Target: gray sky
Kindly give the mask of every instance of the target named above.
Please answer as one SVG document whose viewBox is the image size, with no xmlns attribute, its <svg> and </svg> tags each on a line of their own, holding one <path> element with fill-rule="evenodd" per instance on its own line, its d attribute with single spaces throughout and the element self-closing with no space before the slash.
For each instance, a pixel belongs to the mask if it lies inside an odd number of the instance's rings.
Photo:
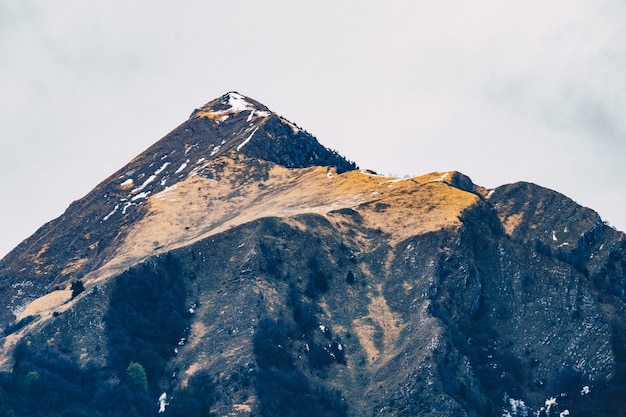
<svg viewBox="0 0 626 417">
<path fill-rule="evenodd" d="M 487 188 L 522 180 L 552 188 L 591 208 L 620 230 L 626 230 L 626 3 L 621 0 L 562 0 L 388 1 L 176 1 L 0 0 L 0 257 L 128 161 L 187 119 L 192 110 L 232 89 L 248 95 L 312 133 L 323 143 L 361 165 L 384 174 L 416 175 L 434 171 L 459 170 Z"/>
</svg>

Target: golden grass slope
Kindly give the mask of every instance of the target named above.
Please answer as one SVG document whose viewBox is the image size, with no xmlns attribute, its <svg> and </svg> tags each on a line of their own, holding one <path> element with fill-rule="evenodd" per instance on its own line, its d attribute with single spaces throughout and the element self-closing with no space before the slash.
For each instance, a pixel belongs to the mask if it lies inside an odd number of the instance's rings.
<svg viewBox="0 0 626 417">
<path fill-rule="evenodd" d="M 392 245 L 414 235 L 460 225 L 459 214 L 478 200 L 476 195 L 451 186 L 444 181 L 454 173 L 435 173 L 409 179 L 397 179 L 375 175 L 366 171 L 350 171 L 339 175 L 333 168 L 317 167 L 290 169 L 271 164 L 266 177 L 259 181 L 240 181 L 242 171 L 247 169 L 246 158 L 236 154 L 216 159 L 212 163 L 220 166 L 220 175 L 211 179 L 199 174 L 191 175 L 174 186 L 147 199 L 148 214 L 130 229 L 116 254 L 103 270 L 124 268 L 150 256 L 184 246 L 239 225 L 266 217 L 288 218 L 298 214 L 313 213 L 323 215 L 342 208 L 356 209 L 363 218 L 366 227 L 381 230 L 390 236 Z"/>
</svg>

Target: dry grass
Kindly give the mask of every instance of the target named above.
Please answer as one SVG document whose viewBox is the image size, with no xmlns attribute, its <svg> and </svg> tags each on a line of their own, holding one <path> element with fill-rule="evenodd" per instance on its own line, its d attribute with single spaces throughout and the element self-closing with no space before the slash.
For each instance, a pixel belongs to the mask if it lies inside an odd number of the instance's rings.
<svg viewBox="0 0 626 417">
<path fill-rule="evenodd" d="M 376 363 L 380 360 L 381 354 L 380 350 L 376 346 L 374 339 L 375 335 L 378 330 L 367 318 L 359 318 L 353 321 L 353 327 L 359 340 L 360 344 L 367 355 L 367 359 L 370 364 Z"/>
<path fill-rule="evenodd" d="M 18 320 L 28 316 L 40 315 L 45 313 L 49 313 L 60 308 L 71 299 L 72 291 L 70 290 L 57 290 L 43 296 L 31 302 L 21 314 Z"/>
<path fill-rule="evenodd" d="M 195 116 L 199 118 L 208 118 L 212 120 L 220 120 L 223 116 L 227 114 L 226 112 L 217 112 L 201 111 L 196 113 L 195 112 Z"/>
<path fill-rule="evenodd" d="M 183 376 L 181 383 L 182 386 L 185 387 L 188 385 L 189 378 L 191 377 L 199 371 L 203 369 L 206 369 L 206 366 L 199 362 L 195 362 L 191 364 L 190 364 L 186 370 L 184 372 L 182 376 Z"/>
<path fill-rule="evenodd" d="M 192 325 L 190 335 L 188 342 L 188 347 L 195 348 L 208 332 L 209 330 L 204 323 L 199 320 L 195 320 Z"/>
<path fill-rule="evenodd" d="M 523 212 L 513 214 L 504 219 L 501 219 L 503 225 L 506 233 L 509 235 L 512 235 L 517 227 L 519 226 L 523 218 Z"/>
<path fill-rule="evenodd" d="M 45 261 L 41 260 L 41 256 L 49 249 L 49 244 L 45 243 L 47 244 L 42 245 L 41 249 L 38 252 L 38 253 L 33 256 L 32 256 L 31 260 L 33 264 L 38 265 L 42 265 Z"/>
<path fill-rule="evenodd" d="M 65 268 L 61 271 L 61 275 L 68 275 L 77 271 L 81 268 L 88 262 L 89 262 L 89 258 L 76 258 L 66 264 Z"/>
<path fill-rule="evenodd" d="M 251 404 L 244 403 L 242 404 L 233 404 L 233 409 L 238 412 L 250 413 L 252 411 L 252 407 Z M 248 400 L 249 402 L 251 401 L 249 400 Z"/>
<path fill-rule="evenodd" d="M 267 180 L 261 182 L 247 181 L 239 184 L 236 179 L 246 168 L 236 156 L 233 161 L 232 156 L 215 159 L 215 163 L 225 164 L 220 179 L 209 179 L 196 175 L 192 175 L 172 188 L 150 197 L 147 202 L 150 213 L 133 226 L 108 267 L 113 268 L 138 261 L 152 255 L 186 245 L 236 226 L 261 218 L 272 216 L 287 218 L 298 214 L 313 213 L 324 215 L 342 208 L 356 208 L 363 217 L 368 228 L 381 230 L 390 235 L 392 245 L 410 236 L 459 225 L 459 214 L 478 200 L 477 196 L 450 186 L 440 180 L 445 174 L 435 173 L 420 177 L 401 180 L 354 171 L 341 174 L 323 167 L 292 169 L 276 166 L 271 169 Z"/>
<path fill-rule="evenodd" d="M 359 339 L 360 344 L 367 353 L 370 364 L 376 367 L 382 366 L 390 359 L 394 356 L 394 352 L 400 340 L 400 333 L 405 326 L 399 314 L 392 312 L 389 307 L 382 293 L 382 284 L 378 284 L 376 290 L 375 294 L 370 295 L 370 303 L 368 307 L 368 315 L 354 320 L 353 325 Z M 382 335 L 382 351 L 376 346 L 375 337 L 378 332 Z"/>
</svg>

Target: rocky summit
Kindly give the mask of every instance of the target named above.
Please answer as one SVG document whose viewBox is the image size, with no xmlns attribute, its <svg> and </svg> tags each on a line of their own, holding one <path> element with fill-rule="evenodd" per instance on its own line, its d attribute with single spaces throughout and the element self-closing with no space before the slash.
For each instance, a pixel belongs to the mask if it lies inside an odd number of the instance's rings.
<svg viewBox="0 0 626 417">
<path fill-rule="evenodd" d="M 438 172 L 412 178 L 389 178 L 361 168 L 318 142 L 311 134 L 250 98 L 231 92 L 195 110 L 189 119 L 70 206 L 63 215 L 45 225 L 0 261 L 0 416 L 560 416 L 623 416 L 626 392 L 626 236 L 604 223 L 597 213 L 552 190 L 528 183 L 509 184 L 488 191 L 459 172 Z"/>
</svg>

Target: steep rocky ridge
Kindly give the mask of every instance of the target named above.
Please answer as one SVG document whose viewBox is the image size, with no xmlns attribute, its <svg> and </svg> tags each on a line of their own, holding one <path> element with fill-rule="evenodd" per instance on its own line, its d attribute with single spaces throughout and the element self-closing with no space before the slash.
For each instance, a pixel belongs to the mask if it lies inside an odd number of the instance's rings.
<svg viewBox="0 0 626 417">
<path fill-rule="evenodd" d="M 214 159 L 229 153 L 239 153 L 253 158 L 258 156 L 285 167 L 334 166 L 339 172 L 354 169 L 355 165 L 319 144 L 315 138 L 253 100 L 231 92 L 196 110 L 188 120 L 100 184 L 85 197 L 71 204 L 62 216 L 45 225 L 0 261 L 0 289 L 11 302 L 0 305 L 0 323 L 6 324 L 22 311 L 28 303 L 52 290 L 65 288 L 68 283 L 99 267 L 113 257 L 128 228 L 147 214 L 146 203 L 149 197 L 174 186 L 180 181 L 195 175 Z"/>
<path fill-rule="evenodd" d="M 155 415 L 163 404 L 164 415 L 356 415 L 430 416 L 621 415 L 626 384 L 626 343 L 624 301 L 625 235 L 605 225 L 596 213 L 551 190 L 522 182 L 487 191 L 459 172 L 437 173 L 399 180 L 360 170 L 254 100 L 230 93 L 195 111 L 191 118 L 18 247 L 0 263 L 4 333 L 0 396 L 16 415 L 39 415 L 28 399 L 39 394 L 57 414 Z M 146 371 L 145 388 L 127 373 L 132 362 L 139 362 Z M 74 295 L 70 284 L 80 278 L 87 290 Z M 6 387 L 16 387 L 12 395 L 24 401 L 10 402 Z M 73 407 L 53 399 L 74 397 Z M 50 377 L 57 383 L 40 391 Z M 119 398 L 115 406 L 104 399 Z"/>
<path fill-rule="evenodd" d="M 580 206 L 570 199 L 554 191 L 528 183 L 518 183 L 500 187 L 494 191 L 490 199 L 496 208 L 508 234 L 515 240 L 525 245 L 533 245 L 538 252 L 548 256 L 552 256 L 573 266 L 585 275 L 595 281 L 597 285 L 626 301 L 626 266 L 623 255 L 626 248 L 626 240 L 623 233 L 606 226 L 598 214 L 591 209 Z"/>
</svg>

